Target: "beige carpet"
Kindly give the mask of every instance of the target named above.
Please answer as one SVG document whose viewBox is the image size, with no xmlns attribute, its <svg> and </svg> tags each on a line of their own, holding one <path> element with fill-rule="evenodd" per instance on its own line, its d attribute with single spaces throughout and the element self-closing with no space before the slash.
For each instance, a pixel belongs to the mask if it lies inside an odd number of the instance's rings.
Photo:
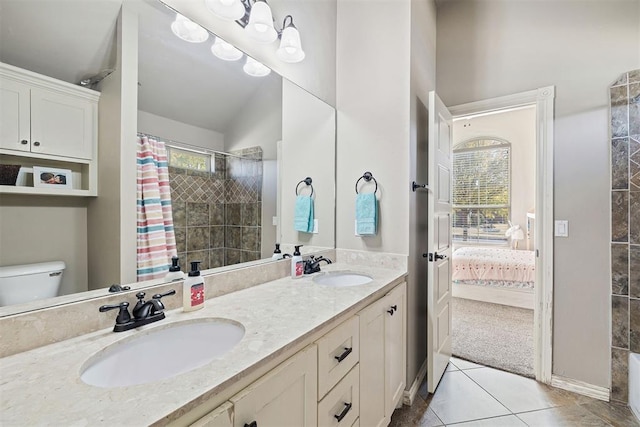
<svg viewBox="0 0 640 427">
<path fill-rule="evenodd" d="M 534 378 L 533 361 L 533 310 L 512 307 L 457 298 L 453 298 L 452 350 L 454 356 L 484 365 Z"/>
</svg>

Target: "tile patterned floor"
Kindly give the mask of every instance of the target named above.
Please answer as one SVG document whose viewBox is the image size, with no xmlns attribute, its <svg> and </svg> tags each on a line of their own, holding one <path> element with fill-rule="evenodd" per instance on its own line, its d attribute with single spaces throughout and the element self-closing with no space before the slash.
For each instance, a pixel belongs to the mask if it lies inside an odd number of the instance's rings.
<svg viewBox="0 0 640 427">
<path fill-rule="evenodd" d="M 553 427 L 557 426 L 578 427 L 603 426 L 626 427 L 640 427 L 640 425 L 627 407 L 615 405 L 541 384 L 534 380 L 455 358 L 452 359 L 434 395 L 430 395 L 426 390 L 426 383 L 423 384 L 411 407 L 405 406 L 395 411 L 391 420 L 390 427 L 433 427 L 453 425 L 457 427 L 507 427 L 530 426 Z"/>
</svg>

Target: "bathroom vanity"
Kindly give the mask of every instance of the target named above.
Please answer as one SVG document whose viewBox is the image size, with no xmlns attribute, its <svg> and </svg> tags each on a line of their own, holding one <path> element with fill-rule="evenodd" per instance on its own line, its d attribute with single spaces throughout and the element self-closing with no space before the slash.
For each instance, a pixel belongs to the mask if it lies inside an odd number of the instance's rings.
<svg viewBox="0 0 640 427">
<path fill-rule="evenodd" d="M 137 329 L 119 333 L 112 332 L 112 327 L 0 359 L 3 381 L 0 390 L 3 411 L 0 417 L 1 424 L 52 424 L 171 425 L 226 426 L 279 425 L 304 426 L 327 425 L 387 425 L 396 406 L 400 404 L 405 386 L 406 332 L 406 268 L 382 268 L 351 264 L 342 261 L 322 268 L 323 272 L 295 280 L 286 277 L 207 300 L 205 309 L 185 314 L 181 309 L 166 311 L 166 319 Z M 156 329 L 220 318 L 242 326 L 245 335 L 232 349 L 204 366 L 167 378 L 136 385 L 105 388 L 85 384 L 79 377 L 92 360 L 116 346 L 143 336 Z M 312 280 L 325 272 L 353 271 L 373 278 L 370 282 L 353 286 L 321 285 Z M 98 313 L 98 301 L 85 301 L 96 306 L 93 316 L 107 316 L 115 321 L 115 313 Z M 167 349 L 181 343 L 166 342 Z M 44 334 L 49 326 L 42 325 Z"/>
</svg>

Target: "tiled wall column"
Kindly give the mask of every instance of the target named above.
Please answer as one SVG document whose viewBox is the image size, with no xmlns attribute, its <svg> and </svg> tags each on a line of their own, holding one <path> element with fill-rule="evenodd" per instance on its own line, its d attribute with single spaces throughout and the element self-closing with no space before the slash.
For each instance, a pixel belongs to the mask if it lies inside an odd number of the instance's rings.
<svg viewBox="0 0 640 427">
<path fill-rule="evenodd" d="M 628 402 L 628 362 L 629 352 L 640 353 L 640 70 L 624 73 L 610 89 L 611 127 L 611 219 L 611 266 L 612 270 L 611 299 L 612 312 L 611 385 L 611 399 L 621 402 Z"/>
</svg>

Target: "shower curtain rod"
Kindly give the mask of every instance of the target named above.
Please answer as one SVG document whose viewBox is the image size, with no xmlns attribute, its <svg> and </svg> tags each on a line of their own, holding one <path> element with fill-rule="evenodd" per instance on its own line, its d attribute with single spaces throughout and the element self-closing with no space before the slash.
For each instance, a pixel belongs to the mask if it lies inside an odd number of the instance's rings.
<svg viewBox="0 0 640 427">
<path fill-rule="evenodd" d="M 149 133 L 137 132 L 137 136 L 144 136 L 165 142 L 167 146 L 180 149 L 185 149 L 207 154 L 217 154 L 234 157 L 241 158 L 247 160 L 259 160 L 245 157 L 241 155 L 218 151 L 206 148 L 169 139 L 150 134 Z"/>
</svg>

